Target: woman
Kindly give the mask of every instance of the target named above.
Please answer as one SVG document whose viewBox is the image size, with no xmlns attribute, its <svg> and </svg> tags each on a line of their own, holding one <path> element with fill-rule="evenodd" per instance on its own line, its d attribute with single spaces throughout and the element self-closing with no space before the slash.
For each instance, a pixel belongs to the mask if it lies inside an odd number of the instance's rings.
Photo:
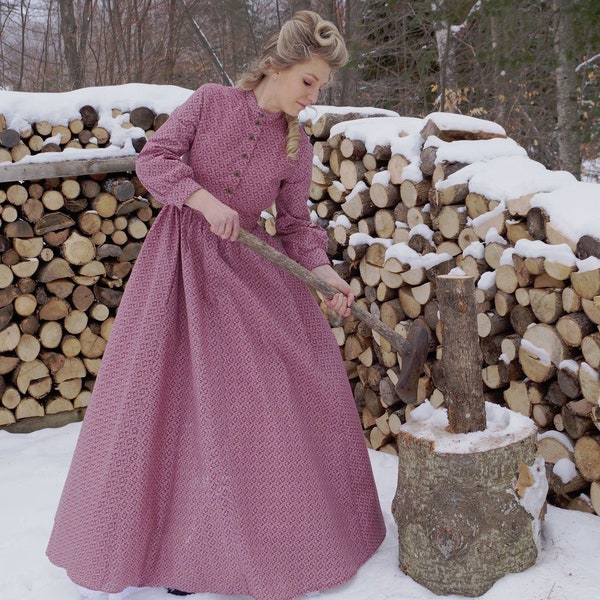
<svg viewBox="0 0 600 600">
<path fill-rule="evenodd" d="M 235 241 L 241 225 L 279 248 L 340 290 L 326 305 L 345 316 L 353 299 L 349 287 L 328 264 L 325 231 L 310 224 L 307 205 L 313 151 L 306 135 L 298 129 L 298 111 L 317 101 L 318 92 L 348 57 L 336 26 L 305 10 L 297 14 L 267 46 L 261 61 L 234 89 L 212 84 L 201 87 L 175 112 L 146 145 L 137 162 L 138 177 L 164 206 L 150 231 L 132 273 L 111 334 L 56 517 L 47 555 L 81 587 L 115 593 L 129 586 L 166 586 L 176 591 L 247 595 L 259 600 L 289 600 L 310 591 L 331 587 L 348 580 L 378 547 L 384 536 L 384 527 L 360 424 L 339 350 L 325 318 L 307 287 Z M 277 241 L 256 226 L 261 212 L 275 201 L 277 208 Z"/>
</svg>

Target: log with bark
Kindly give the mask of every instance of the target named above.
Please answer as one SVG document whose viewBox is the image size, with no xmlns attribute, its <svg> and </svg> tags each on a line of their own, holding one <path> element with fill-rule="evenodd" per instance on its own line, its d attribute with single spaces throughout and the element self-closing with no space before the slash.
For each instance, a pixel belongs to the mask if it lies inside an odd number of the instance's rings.
<svg viewBox="0 0 600 600">
<path fill-rule="evenodd" d="M 161 208 L 153 199 L 141 197 L 146 193 L 132 173 L 74 176 L 82 166 L 81 161 L 76 165 L 56 163 L 28 173 L 20 165 L 9 165 L 10 179 L 18 177 L 20 182 L 0 184 L 3 204 L 0 238 L 7 241 L 3 248 L 0 270 L 0 346 L 3 352 L 1 369 L 3 377 L 12 384 L 2 389 L 2 424 L 8 426 L 27 419 L 86 407 L 106 342 L 125 283 L 139 248 L 135 248 L 146 236 L 149 223 Z M 26 177 L 49 176 L 42 186 Z M 101 159 L 90 172 L 95 172 L 101 167 L 113 168 Z M 67 138 L 66 131 L 55 127 L 55 134 Z M 37 428 L 43 420 L 31 419 Z M 106 244 L 107 235 L 111 235 L 113 244 Z M 47 131 L 42 123 L 38 131 Z"/>
</svg>

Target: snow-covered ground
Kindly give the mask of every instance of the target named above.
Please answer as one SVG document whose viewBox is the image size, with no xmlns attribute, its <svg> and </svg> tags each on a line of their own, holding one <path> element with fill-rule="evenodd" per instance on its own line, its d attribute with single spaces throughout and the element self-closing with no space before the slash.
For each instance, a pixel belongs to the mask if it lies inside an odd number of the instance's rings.
<svg viewBox="0 0 600 600">
<path fill-rule="evenodd" d="M 81 424 L 72 424 L 58 429 L 47 429 L 28 434 L 12 434 L 0 430 L 0 514 L 2 521 L 0 540 L 0 600 L 80 600 L 79 592 L 62 570 L 52 565 L 44 555 L 54 515 Z M 497 582 L 482 598 L 486 600 L 596 600 L 600 594 L 597 576 L 600 563 L 600 518 L 593 515 L 550 507 L 542 527 L 543 535 L 542 550 L 535 565 L 522 573 L 508 575 Z M 458 600 L 460 596 L 438 597 L 402 573 L 398 567 L 397 530 L 389 507 L 395 492 L 397 473 L 397 457 L 379 452 L 369 451 L 389 534 L 378 551 L 348 584 L 319 594 L 321 600 L 429 600 L 447 598 Z M 128 600 L 165 600 L 171 598 L 163 588 L 137 589 L 127 596 Z M 197 594 L 189 597 L 195 600 L 233 600 L 229 597 L 210 594 Z M 290 565 L 290 569 L 297 568 L 302 565 Z"/>
</svg>

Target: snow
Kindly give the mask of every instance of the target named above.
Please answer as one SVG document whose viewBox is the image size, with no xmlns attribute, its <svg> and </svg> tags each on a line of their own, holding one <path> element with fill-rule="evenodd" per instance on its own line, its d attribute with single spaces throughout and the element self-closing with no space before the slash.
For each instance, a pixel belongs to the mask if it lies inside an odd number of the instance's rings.
<svg viewBox="0 0 600 600">
<path fill-rule="evenodd" d="M 496 283 L 496 271 L 488 271 L 481 274 L 477 284 L 478 289 L 487 290 L 493 289 Z"/>
<path fill-rule="evenodd" d="M 586 235 L 598 236 L 600 232 L 600 185 L 592 183 L 576 182 L 569 185 L 563 186 L 551 192 L 536 194 L 531 201 L 531 207 L 541 207 L 549 216 L 552 222 L 557 224 L 562 232 L 576 242 L 581 236 Z"/>
<path fill-rule="evenodd" d="M 487 140 L 459 140 L 451 142 L 446 142 L 435 136 L 430 136 L 425 143 L 424 147 L 434 146 L 437 148 L 435 165 L 444 162 L 456 162 L 468 164 L 489 160 L 501 157 L 516 156 L 527 157 L 526 150 L 520 146 L 512 138 L 495 138 Z"/>
<path fill-rule="evenodd" d="M 331 220 L 330 223 L 330 227 L 335 227 L 338 225 L 340 225 L 349 230 L 352 226 L 351 222 L 347 216 L 342 214 L 341 214 L 337 216 L 335 220 Z"/>
<path fill-rule="evenodd" d="M 346 196 L 346 201 L 350 200 L 356 196 L 356 195 L 369 189 L 367 185 L 364 181 L 359 181 L 354 187 L 350 193 Z"/>
<path fill-rule="evenodd" d="M 453 173 L 445 180 L 436 184 L 437 189 L 460 183 L 468 183 L 470 192 L 481 194 L 490 200 L 506 200 L 540 192 L 550 192 L 577 181 L 575 177 L 569 173 L 562 171 L 550 171 L 541 164 L 524 156 L 501 156 L 484 161 L 474 162 Z"/>
<path fill-rule="evenodd" d="M 384 186 L 388 186 L 390 182 L 390 178 L 391 178 L 389 170 L 383 170 L 376 172 L 372 179 L 372 184 L 379 184 Z"/>
<path fill-rule="evenodd" d="M 422 267 L 428 269 L 433 267 L 452 258 L 448 253 L 429 253 L 422 255 L 411 248 L 405 243 L 401 242 L 389 246 L 386 251 L 385 255 L 385 259 L 394 258 L 414 269 Z M 350 243 L 354 245 L 353 236 L 351 236 Z M 358 234 L 362 236 L 367 234 Z"/>
<path fill-rule="evenodd" d="M 10 434 L 0 430 L 0 506 L 4 515 L 2 536 L 0 540 L 0 599 L 5 600 L 82 600 L 77 589 L 69 580 L 63 570 L 53 566 L 44 555 L 53 517 L 80 429 L 80 424 L 73 424 L 57 429 L 48 429 L 28 434 Z M 600 559 L 600 520 L 597 516 L 550 506 L 542 527 L 542 546 L 536 564 L 524 572 L 505 576 L 480 598 L 484 600 L 504 600 L 511 598 L 522 600 L 594 600 L 598 597 L 597 570 Z M 340 587 L 321 593 L 318 598 L 324 600 L 459 600 L 461 596 L 437 596 L 402 573 L 398 566 L 397 528 L 391 513 L 391 503 L 397 486 L 398 457 L 374 451 L 369 452 L 387 528 L 387 536 L 379 550 L 359 571 L 353 579 Z M 171 598 L 162 588 L 134 589 L 127 600 L 167 600 Z M 190 596 L 192 600 L 246 600 L 242 597 L 221 596 L 207 593 Z M 108 596 L 103 594 L 100 599 L 108 600 Z"/>
<path fill-rule="evenodd" d="M 576 261 L 577 268 L 579 272 L 592 271 L 590 270 L 600 269 L 600 259 L 593 256 L 591 256 L 585 259 Z"/>
<path fill-rule="evenodd" d="M 501 136 L 506 136 L 506 131 L 500 125 L 494 122 L 469 116 L 444 112 L 435 112 L 428 115 L 427 120 L 433 121 L 441 130 L 455 130 L 488 133 Z"/>
<path fill-rule="evenodd" d="M 472 256 L 476 259 L 483 259 L 485 251 L 485 245 L 481 242 L 476 241 L 472 242 L 463 250 L 462 255 L 463 257 Z"/>
<path fill-rule="evenodd" d="M 330 172 L 330 168 L 323 164 L 323 162 L 315 155 L 313 155 L 312 163 L 315 166 L 324 173 L 328 173 Z"/>
<path fill-rule="evenodd" d="M 514 253 L 525 258 L 543 258 L 555 262 L 569 266 L 574 266 L 576 263 L 576 258 L 570 247 L 566 244 L 548 244 L 540 240 L 535 240 L 519 239 L 514 246 Z"/>
<path fill-rule="evenodd" d="M 510 247 L 506 249 L 505 249 L 500 257 L 499 266 L 506 265 L 514 266 L 513 256 L 514 252 L 514 247 Z"/>
<path fill-rule="evenodd" d="M 576 361 L 572 359 L 568 359 L 561 361 L 558 366 L 559 369 L 569 370 L 573 372 L 573 373 L 577 373 L 579 369 L 579 363 Z"/>
<path fill-rule="evenodd" d="M 366 118 L 373 117 L 373 115 L 384 115 L 390 117 L 399 117 L 398 113 L 394 111 L 382 109 L 378 109 L 373 107 L 356 107 L 346 106 L 342 107 L 325 105 L 313 105 L 307 107 L 299 113 L 299 118 L 300 122 L 306 122 L 309 120 L 314 124 L 326 114 L 345 115 L 352 114 L 356 114 Z"/>
<path fill-rule="evenodd" d="M 99 118 L 98 125 L 109 131 L 111 143 L 109 147 L 96 149 L 84 149 L 66 148 L 62 152 L 44 153 L 24 157 L 18 164 L 46 163 L 67 160 L 82 160 L 131 156 L 136 154 L 131 140 L 145 137 L 145 132 L 140 128 L 131 126 L 129 122 L 129 111 L 145 105 L 157 114 L 171 112 L 191 95 L 192 90 L 173 86 L 146 84 L 125 84 L 123 85 L 88 88 L 62 93 L 33 93 L 0 91 L 0 112 L 5 116 L 8 128 L 21 132 L 29 130 L 33 122 L 47 121 L 54 125 L 66 125 L 72 120 L 80 118 L 80 108 L 86 105 L 91 105 L 97 110 Z M 118 114 L 112 115 L 115 109 Z"/>
<path fill-rule="evenodd" d="M 423 223 L 414 226 L 409 232 L 409 236 L 412 237 L 416 235 L 420 235 L 429 241 L 433 241 L 434 231 L 427 225 Z"/>
<path fill-rule="evenodd" d="M 511 444 L 524 439 L 534 433 L 536 429 L 535 423 L 526 416 L 495 404 L 485 402 L 486 422 L 486 430 L 464 434 L 452 433 L 448 431 L 448 417 L 446 408 L 436 408 L 427 400 L 411 412 L 409 421 L 400 427 L 401 431 L 406 432 L 417 438 L 431 440 L 434 444 L 434 449 L 436 453 L 460 454 L 464 453 L 483 452 Z"/>
<path fill-rule="evenodd" d="M 367 152 L 373 152 L 377 145 L 384 146 L 389 146 L 395 139 L 419 132 L 423 126 L 423 120 L 418 118 L 402 117 L 397 116 L 364 118 L 346 121 L 334 125 L 331 129 L 330 135 L 333 136 L 342 133 L 348 138 L 354 140 L 361 140 L 364 144 Z"/>
<path fill-rule="evenodd" d="M 538 434 L 538 440 L 542 440 L 546 438 L 553 438 L 564 446 L 569 452 L 574 453 L 574 447 L 572 442 L 568 436 L 561 432 L 554 430 L 549 430 L 542 433 Z"/>
<path fill-rule="evenodd" d="M 505 209 L 505 202 L 501 201 L 495 208 L 472 219 L 469 216 L 467 219 L 467 226 L 476 227 L 484 223 L 493 218 L 499 214 L 503 213 Z"/>
<path fill-rule="evenodd" d="M 507 245 L 508 243 L 506 239 L 499 234 L 496 228 L 492 227 L 487 231 L 485 238 L 485 244 L 496 243 L 503 245 Z"/>
<path fill-rule="evenodd" d="M 521 340 L 521 347 L 530 354 L 534 356 L 539 360 L 542 365 L 549 367 L 552 363 L 551 357 L 549 352 L 542 348 L 537 347 L 533 343 L 523 337 Z"/>
<path fill-rule="evenodd" d="M 98 111 L 101 120 L 107 118 L 109 122 L 113 120 L 112 110 L 117 109 L 123 112 L 128 112 L 141 106 L 146 106 L 158 114 L 171 112 L 191 95 L 194 91 L 176 86 L 131 83 L 117 86 L 91 87 L 63 93 L 35 93 L 0 91 L 1 111 L 7 122 L 7 127 L 21 131 L 28 130 L 31 123 L 44 120 L 54 124 L 67 125 L 71 120 L 80 118 L 79 110 L 82 106 L 91 105 Z M 117 124 L 121 124 L 117 118 Z"/>
<path fill-rule="evenodd" d="M 534 464 L 528 467 L 533 483 L 525 488 L 523 497 L 518 501 L 532 517 L 532 535 L 537 547 L 538 555 L 541 550 L 541 535 L 542 521 L 540 517 L 545 504 L 548 491 L 548 483 L 545 468 L 545 462 L 543 458 L 538 456 L 534 459 Z M 518 498 L 512 489 L 510 492 Z"/>
<path fill-rule="evenodd" d="M 568 458 L 561 458 L 554 464 L 553 469 L 553 473 L 558 476 L 561 480 L 565 484 L 574 479 L 577 475 L 577 470 L 576 466 L 574 462 Z"/>
<path fill-rule="evenodd" d="M 364 233 L 355 233 L 350 236 L 350 245 L 356 246 L 366 244 L 366 245 L 379 244 L 388 247 L 392 246 L 392 240 L 388 239 L 380 238 L 376 238 Z"/>
<path fill-rule="evenodd" d="M 422 145 L 422 140 L 419 134 L 412 134 L 392 141 L 390 147 L 392 155 L 397 154 L 404 156 L 409 161 L 409 165 L 404 168 L 402 172 L 402 181 L 407 180 L 413 181 L 416 183 L 423 181 L 423 175 L 420 166 L 420 156 Z"/>
<path fill-rule="evenodd" d="M 136 135 L 123 141 L 123 147 L 112 144 L 106 148 L 88 149 L 65 148 L 60 152 L 39 153 L 39 154 L 25 156 L 17 164 L 21 165 L 28 164 L 57 162 L 61 162 L 67 160 L 85 160 L 134 156 L 137 154 L 132 144 L 132 139 L 138 138 L 144 136 L 144 132 L 140 135 Z M 132 128 L 124 131 L 143 131 L 138 128 Z M 0 164 L 11 164 L 9 161 Z"/>
</svg>

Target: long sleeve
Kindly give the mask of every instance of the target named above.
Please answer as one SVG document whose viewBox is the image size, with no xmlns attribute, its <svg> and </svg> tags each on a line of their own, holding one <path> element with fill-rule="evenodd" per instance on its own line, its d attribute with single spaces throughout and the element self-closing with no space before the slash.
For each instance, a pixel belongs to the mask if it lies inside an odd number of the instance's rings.
<svg viewBox="0 0 600 600">
<path fill-rule="evenodd" d="M 327 234 L 325 230 L 315 225 L 311 221 L 307 204 L 309 195 L 313 150 L 307 138 L 303 136 L 298 157 L 290 178 L 282 183 L 276 203 L 277 210 L 276 223 L 277 234 L 281 241 L 287 254 L 307 269 L 312 269 L 321 265 L 330 263 L 327 253 Z"/>
<path fill-rule="evenodd" d="M 183 104 L 179 106 L 146 144 L 136 160 L 136 173 L 146 188 L 163 204 L 181 207 L 190 195 L 202 187 L 194 178 L 192 169 L 182 157 L 190 150 L 197 132 L 202 112 L 204 93 L 201 87 Z"/>
</svg>

